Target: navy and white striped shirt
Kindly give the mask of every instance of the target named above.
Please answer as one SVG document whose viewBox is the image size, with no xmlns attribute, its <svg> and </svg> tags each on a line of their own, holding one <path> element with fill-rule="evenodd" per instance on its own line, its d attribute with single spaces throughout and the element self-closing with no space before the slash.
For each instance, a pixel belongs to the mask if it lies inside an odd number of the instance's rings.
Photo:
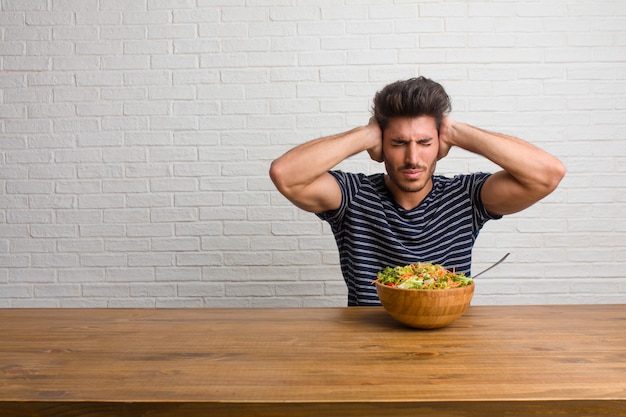
<svg viewBox="0 0 626 417">
<path fill-rule="evenodd" d="M 347 173 L 342 171 L 330 171 L 342 189 L 342 202 L 339 209 L 317 215 L 330 224 L 338 247 L 342 273 L 348 288 L 348 306 L 380 304 L 373 281 L 379 271 L 388 266 L 404 265 L 417 262 L 431 262 L 470 276 L 472 248 L 480 230 L 487 221 L 502 216 L 491 216 L 484 207 L 480 195 L 481 188 L 490 173 L 477 173 L 452 177 L 433 175 L 433 189 L 418 206 L 410 210 L 406 210 L 396 203 L 386 186 L 383 173 L 371 175 Z"/>
</svg>

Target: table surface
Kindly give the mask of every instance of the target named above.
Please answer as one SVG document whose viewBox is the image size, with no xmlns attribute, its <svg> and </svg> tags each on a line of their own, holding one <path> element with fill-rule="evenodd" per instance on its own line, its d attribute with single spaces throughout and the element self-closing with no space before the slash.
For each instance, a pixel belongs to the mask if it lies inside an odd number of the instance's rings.
<svg viewBox="0 0 626 417">
<path fill-rule="evenodd" d="M 0 406 L 14 415 L 104 415 L 115 410 L 120 415 L 206 415 L 252 414 L 260 416 L 277 413 L 301 416 L 324 415 L 414 415 L 418 410 L 433 415 L 488 415 L 514 409 L 521 415 L 601 415 L 626 416 L 626 305 L 557 305 L 549 306 L 471 306 L 461 318 L 445 328 L 430 330 L 411 329 L 396 322 L 380 307 L 346 308 L 220 309 L 0 309 Z"/>
</svg>

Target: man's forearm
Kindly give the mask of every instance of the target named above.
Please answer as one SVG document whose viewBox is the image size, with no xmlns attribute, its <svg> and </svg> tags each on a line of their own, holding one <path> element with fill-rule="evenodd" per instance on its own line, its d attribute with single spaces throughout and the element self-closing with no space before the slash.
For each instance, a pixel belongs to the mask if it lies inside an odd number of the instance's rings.
<svg viewBox="0 0 626 417">
<path fill-rule="evenodd" d="M 554 191 L 565 174 L 565 167 L 557 158 L 525 141 L 511 136 L 482 130 L 466 124 L 454 122 L 448 119 L 443 125 L 442 133 L 440 140 L 444 149 L 443 157 L 452 146 L 456 146 L 485 157 L 501 167 L 502 171 L 494 173 L 485 184 L 481 193 L 482 202 L 489 213 L 500 215 L 514 213 L 524 209 L 535 203 Z"/>
<path fill-rule="evenodd" d="M 487 131 L 464 123 L 454 122 L 451 127 L 450 138 L 450 144 L 483 156 L 501 167 L 523 185 L 533 186 L 549 180 L 555 169 L 562 166 L 557 158 L 527 142 L 515 137 L 498 133 Z M 562 175 L 556 174 L 560 179 Z"/>
<path fill-rule="evenodd" d="M 370 149 L 375 142 L 375 134 L 369 126 L 362 126 L 343 133 L 310 141 L 296 147 L 286 153 L 272 163 L 270 174 L 280 191 L 293 187 L 303 187 L 313 182 L 323 174 L 354 154 Z"/>
</svg>

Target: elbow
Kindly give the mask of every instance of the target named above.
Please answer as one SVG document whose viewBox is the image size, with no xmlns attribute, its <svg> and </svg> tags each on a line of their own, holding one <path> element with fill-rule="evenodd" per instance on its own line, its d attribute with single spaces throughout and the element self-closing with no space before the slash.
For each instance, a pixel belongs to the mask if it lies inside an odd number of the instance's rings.
<svg viewBox="0 0 626 417">
<path fill-rule="evenodd" d="M 285 194 L 286 189 L 288 188 L 285 179 L 287 176 L 284 171 L 283 165 L 280 160 L 281 159 L 276 159 L 271 163 L 269 171 L 269 176 L 272 181 L 279 192 Z"/>
<path fill-rule="evenodd" d="M 544 191 L 540 193 L 544 196 L 542 198 L 552 193 L 557 188 L 561 181 L 564 177 L 566 173 L 566 168 L 564 164 L 558 159 L 554 158 L 554 159 L 550 164 L 546 165 L 543 173 L 542 178 L 540 183 L 543 190 Z"/>
<path fill-rule="evenodd" d="M 567 169 L 563 163 L 559 160 L 555 158 L 555 160 L 550 169 L 549 179 L 549 184 L 550 192 L 554 191 L 557 187 L 566 174 Z"/>
</svg>

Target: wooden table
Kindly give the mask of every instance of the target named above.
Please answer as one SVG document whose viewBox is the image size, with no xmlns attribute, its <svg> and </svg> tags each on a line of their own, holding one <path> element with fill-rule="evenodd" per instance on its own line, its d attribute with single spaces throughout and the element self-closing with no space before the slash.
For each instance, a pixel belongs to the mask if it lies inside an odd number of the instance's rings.
<svg viewBox="0 0 626 417">
<path fill-rule="evenodd" d="M 226 416 L 378 416 L 387 415 L 428 416 L 511 415 L 626 416 L 626 305 L 572 305 L 564 306 L 471 306 L 461 319 L 439 330 L 413 330 L 397 323 L 381 308 L 202 309 L 0 309 L 0 415 L 5 416 Z"/>
</svg>

